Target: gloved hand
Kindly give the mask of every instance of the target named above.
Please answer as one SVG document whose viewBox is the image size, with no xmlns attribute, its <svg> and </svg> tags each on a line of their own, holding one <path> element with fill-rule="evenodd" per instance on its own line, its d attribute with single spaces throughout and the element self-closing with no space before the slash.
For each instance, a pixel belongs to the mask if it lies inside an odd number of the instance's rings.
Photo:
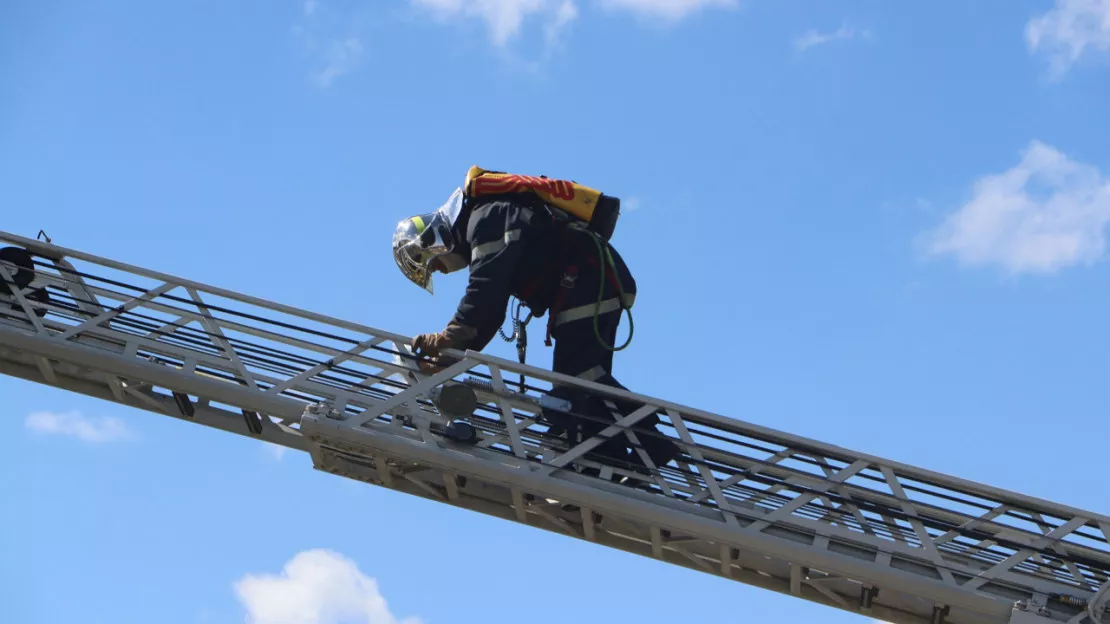
<svg viewBox="0 0 1110 624">
<path fill-rule="evenodd" d="M 451 322 L 442 332 L 418 335 L 413 342 L 413 349 L 417 356 L 429 356 L 432 360 L 431 364 L 439 370 L 455 362 L 440 355 L 443 350 L 453 349 L 460 350 L 465 349 L 468 344 L 476 335 L 476 330 L 470 327 Z M 420 362 L 420 367 L 423 372 L 428 372 L 429 367 L 426 362 Z"/>
<path fill-rule="evenodd" d="M 439 356 L 441 351 L 453 348 L 455 348 L 454 342 L 446 331 L 436 333 L 427 333 L 416 336 L 413 342 L 413 348 L 416 355 L 421 356 L 426 355 L 436 359 Z"/>
<path fill-rule="evenodd" d="M 450 348 L 449 341 L 445 339 L 441 332 L 434 334 L 423 334 L 416 337 L 413 343 L 414 352 L 418 357 L 429 356 L 428 360 L 422 359 L 418 360 L 418 370 L 425 375 L 432 375 L 438 373 L 453 362 L 449 362 L 447 357 L 440 354 L 441 350 Z"/>
</svg>

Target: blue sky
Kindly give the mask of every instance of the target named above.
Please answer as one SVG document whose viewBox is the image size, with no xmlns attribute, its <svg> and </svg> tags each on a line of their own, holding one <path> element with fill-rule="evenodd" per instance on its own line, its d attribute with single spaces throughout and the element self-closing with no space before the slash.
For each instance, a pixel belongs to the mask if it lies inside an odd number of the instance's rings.
<svg viewBox="0 0 1110 624">
<path fill-rule="evenodd" d="M 342 0 L 161 3 L 7 2 L 0 11 L 0 180 L 1 229 L 33 237 L 42 228 L 59 244 L 410 335 L 443 328 L 466 279 L 440 280 L 435 298 L 405 282 L 389 258 L 389 238 L 398 219 L 440 205 L 471 166 L 573 178 L 624 198 L 627 209 L 614 240 L 639 280 L 634 343 L 616 362 L 624 384 L 707 410 L 1107 514 L 1097 475 L 1105 471 L 1108 290 L 1105 238 L 1110 215 L 1110 3 L 1100 0 L 919 3 L 729 0 Z M 6 594 L 0 619 L 13 622 L 337 624 L 341 622 L 514 622 L 603 621 L 864 620 L 794 599 L 315 472 L 307 456 L 19 380 L 2 378 L 0 582 Z M 529 362 L 550 365 L 550 351 L 533 339 Z M 274 618 L 265 605 L 288 604 L 304 617 Z M 380 591 L 388 606 L 364 607 Z"/>
</svg>

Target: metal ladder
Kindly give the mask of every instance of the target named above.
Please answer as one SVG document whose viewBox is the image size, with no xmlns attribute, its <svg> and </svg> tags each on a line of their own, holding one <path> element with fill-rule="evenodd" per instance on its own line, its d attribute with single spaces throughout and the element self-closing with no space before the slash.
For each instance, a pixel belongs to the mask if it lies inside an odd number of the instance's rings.
<svg viewBox="0 0 1110 624">
<path fill-rule="evenodd" d="M 418 372 L 410 338 L 0 231 L 0 339 L 1 373 L 308 452 L 316 469 L 742 582 L 892 623 L 1031 624 L 1054 622 L 1102 624 L 1110 579 L 1110 517 L 945 475 L 647 396 L 626 392 L 475 352 L 457 353 L 459 362 L 431 377 Z M 543 411 L 568 409 L 546 395 L 556 383 L 642 406 L 615 419 L 600 435 L 572 447 L 547 432 Z M 651 413 L 662 414 L 663 431 L 683 447 L 682 457 L 666 466 L 652 466 L 631 426 Z M 597 463 L 588 452 L 609 436 L 625 436 L 650 470 Z M 522 374 L 528 382 L 522 390 L 505 378 Z"/>
</svg>

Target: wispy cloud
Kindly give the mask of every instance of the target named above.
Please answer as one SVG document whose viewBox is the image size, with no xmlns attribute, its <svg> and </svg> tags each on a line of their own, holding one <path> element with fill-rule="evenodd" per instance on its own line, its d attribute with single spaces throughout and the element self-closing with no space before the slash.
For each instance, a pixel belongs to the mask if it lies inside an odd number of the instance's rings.
<svg viewBox="0 0 1110 624">
<path fill-rule="evenodd" d="M 1088 49 L 1104 53 L 1110 51 L 1110 0 L 1057 0 L 1054 8 L 1028 22 L 1025 31 L 1025 38 L 1031 53 L 1045 53 L 1049 59 L 1051 79 L 1060 79 Z"/>
<path fill-rule="evenodd" d="M 476 19 L 485 23 L 491 42 L 499 48 L 503 48 L 520 35 L 529 21 L 540 23 L 549 46 L 560 42 L 562 35 L 569 25 L 579 18 L 581 10 L 574 0 L 410 0 L 411 4 L 427 11 L 437 19 L 444 21 L 466 19 Z M 594 0 L 594 4 L 603 9 L 614 11 L 623 11 L 643 17 L 654 18 L 672 22 L 680 20 L 693 13 L 709 8 L 731 8 L 737 6 L 737 0 Z"/>
<path fill-rule="evenodd" d="M 477 19 L 483 21 L 488 29 L 491 41 L 495 46 L 504 47 L 521 32 L 524 22 L 534 17 L 545 23 L 545 30 L 549 39 L 558 35 L 578 14 L 578 9 L 572 0 L 483 0 L 475 2 L 463 0 L 411 0 L 412 4 L 427 10 L 437 19 L 444 21 L 455 19 Z"/>
<path fill-rule="evenodd" d="M 312 59 L 315 66 L 310 75 L 311 80 L 319 87 L 326 88 L 330 86 L 340 77 L 354 70 L 362 60 L 364 47 L 361 37 L 351 31 L 349 16 L 345 17 L 334 15 L 326 5 L 322 5 L 318 0 L 304 0 L 302 4 L 302 19 L 292 30 L 299 37 L 307 53 Z"/>
<path fill-rule="evenodd" d="M 325 61 L 325 66 L 315 74 L 315 81 L 322 87 L 330 86 L 335 79 L 351 71 L 361 57 L 363 50 L 361 38 L 352 36 L 343 39 L 330 41 L 326 45 L 326 50 L 322 55 Z"/>
<path fill-rule="evenodd" d="M 397 619 L 389 609 L 386 601 L 381 594 L 376 580 L 363 574 L 354 562 L 333 551 L 316 549 L 300 552 L 285 564 L 280 574 L 247 574 L 234 584 L 234 589 L 247 614 L 247 624 L 422 624 L 418 618 Z"/>
<path fill-rule="evenodd" d="M 1110 181 L 1093 166 L 1071 160 L 1057 149 L 1038 141 L 1032 141 L 1024 151 L 1020 163 L 1001 173 L 988 175 L 975 182 L 972 198 L 924 238 L 931 255 L 951 255 L 967 266 L 991 265 L 1001 267 L 1011 273 L 1051 273 L 1073 265 L 1094 263 L 1104 256 L 1106 227 L 1110 220 Z"/>
<path fill-rule="evenodd" d="M 62 412 L 40 411 L 30 414 L 25 421 L 25 426 L 32 431 L 44 434 L 72 437 L 91 443 L 106 443 L 130 439 L 135 436 L 123 421 L 117 418 L 104 416 L 97 418 L 87 417 L 78 411 Z"/>
<path fill-rule="evenodd" d="M 708 9 L 730 9 L 738 6 L 737 0 L 600 0 L 600 4 L 603 8 L 624 10 L 640 16 L 671 21 L 681 20 L 695 13 Z"/>
<path fill-rule="evenodd" d="M 563 33 L 569 25 L 578 18 L 578 11 L 577 7 L 572 0 L 563 0 L 555 11 L 553 18 L 545 27 L 545 36 L 549 49 L 560 44 L 562 40 Z"/>
<path fill-rule="evenodd" d="M 857 30 L 847 25 L 843 25 L 834 32 L 825 33 L 812 29 L 793 40 L 794 48 L 799 52 L 803 52 L 814 47 L 838 41 L 850 40 L 857 37 L 866 38 L 870 38 L 871 34 L 870 30 Z"/>
</svg>

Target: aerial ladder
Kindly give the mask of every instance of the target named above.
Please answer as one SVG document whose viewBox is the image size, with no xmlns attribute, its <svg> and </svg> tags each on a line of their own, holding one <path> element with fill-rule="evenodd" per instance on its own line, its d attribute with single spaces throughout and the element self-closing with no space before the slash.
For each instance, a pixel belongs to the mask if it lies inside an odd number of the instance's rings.
<svg viewBox="0 0 1110 624">
<path fill-rule="evenodd" d="M 318 470 L 577 538 L 895 624 L 1110 624 L 1110 517 L 857 452 L 644 395 L 627 392 L 477 352 L 455 353 L 459 361 L 431 375 L 421 372 L 410 338 L 52 244 L 0 231 L 0 373 L 307 452 Z M 640 407 L 617 414 L 597 436 L 572 445 L 549 433 L 544 413 L 574 410 L 548 393 L 558 384 Z M 651 413 L 661 415 L 661 431 L 682 447 L 679 459 L 656 467 L 641 448 L 634 424 Z M 589 451 L 613 436 L 623 437 L 644 462 L 640 467 L 597 463 Z"/>
</svg>

